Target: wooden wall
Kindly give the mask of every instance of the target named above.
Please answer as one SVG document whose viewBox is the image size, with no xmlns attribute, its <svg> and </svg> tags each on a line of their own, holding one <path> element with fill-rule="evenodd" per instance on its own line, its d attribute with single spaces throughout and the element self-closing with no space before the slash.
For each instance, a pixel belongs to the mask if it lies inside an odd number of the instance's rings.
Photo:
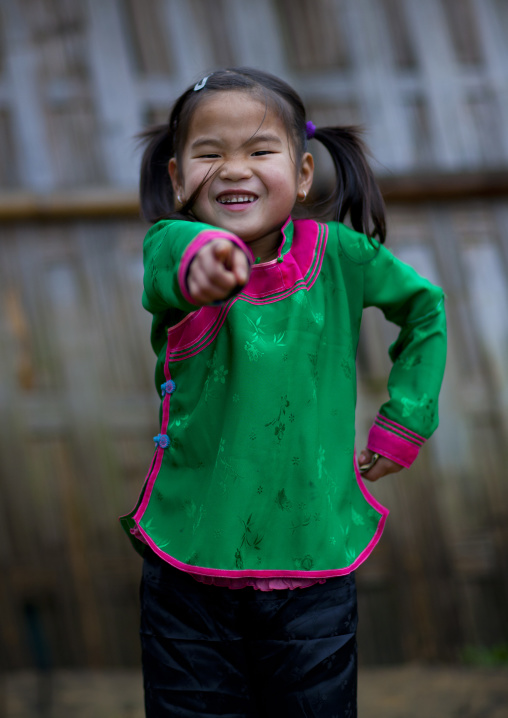
<svg viewBox="0 0 508 718">
<path fill-rule="evenodd" d="M 187 85 L 223 65 L 255 65 L 285 78 L 302 93 L 315 124 L 363 122 L 379 175 L 427 170 L 452 171 L 505 167 L 508 161 L 508 43 L 508 4 L 502 0 L 265 0 L 1 0 L 0 11 L 0 187 L 42 190 L 104 184 L 130 188 L 136 186 L 138 158 L 132 136 L 147 122 L 167 117 L 169 106 Z"/>
<path fill-rule="evenodd" d="M 508 627 L 504 607 L 508 598 L 508 566 L 506 555 L 508 536 L 508 492 L 505 479 L 504 450 L 508 443 L 508 366 L 505 359 L 508 346 L 508 245 L 504 229 L 508 214 L 507 201 L 467 202 L 390 207 L 390 242 L 396 254 L 446 290 L 449 331 L 449 355 L 440 404 L 440 426 L 410 472 L 405 472 L 374 487 L 374 493 L 391 509 L 386 538 L 376 556 L 359 571 L 363 592 L 365 657 L 373 661 L 409 659 L 453 659 L 466 646 L 495 646 L 507 641 Z M 365 434 L 374 411 L 385 395 L 386 374 L 389 368 L 385 353 L 379 349 L 394 337 L 392 326 L 378 322 L 379 317 L 366 316 L 362 346 L 359 353 L 360 388 L 359 407 L 359 434 Z M 398 625 L 394 637 L 393 620 Z"/>
<path fill-rule="evenodd" d="M 149 318 L 140 307 L 142 226 L 134 199 L 138 158 L 131 136 L 146 122 L 163 117 L 181 89 L 219 64 L 253 64 L 284 76 L 302 92 L 314 123 L 363 121 L 389 204 L 389 243 L 394 252 L 445 288 L 448 297 L 450 354 L 441 404 L 441 425 L 412 471 L 381 481 L 372 491 L 392 510 L 384 540 L 358 574 L 361 610 L 360 649 L 365 662 L 456 659 L 463 647 L 508 643 L 508 501 L 505 465 L 508 425 L 508 248 L 505 232 L 508 221 L 508 5 L 500 0 L 188 0 L 2 0 L 0 7 L 0 505 L 0 669 L 35 665 L 86 666 L 137 665 L 137 592 L 140 564 L 115 519 L 134 504 L 150 459 L 157 426 L 157 403 L 152 384 L 154 362 L 148 344 Z M 384 395 L 392 328 L 368 310 L 359 355 L 359 437 L 363 438 Z"/>
<path fill-rule="evenodd" d="M 5 667 L 21 667 L 33 661 L 36 645 L 59 665 L 123 665 L 137 662 L 137 588 L 140 564 L 115 519 L 134 504 L 152 453 L 152 437 L 157 431 L 157 402 L 152 388 L 153 362 L 148 343 L 149 319 L 140 306 L 141 268 L 140 249 L 144 228 L 137 219 L 103 219 L 5 224 L 0 233 L 0 427 L 0 567 L 4 578 L 0 591 L 2 661 Z M 384 539 L 359 574 L 362 615 L 362 658 L 374 662 L 421 659 L 452 659 L 467 645 L 492 645 L 508 640 L 507 603 L 508 492 L 505 476 L 505 449 L 508 437 L 507 349 L 508 343 L 508 246 L 504 230 L 508 213 L 505 201 L 390 206 L 391 245 L 395 253 L 445 288 L 449 300 L 450 354 L 441 403 L 441 425 L 412 470 L 374 485 L 373 493 L 392 510 Z M 394 334 L 375 309 L 367 311 L 359 356 L 360 391 L 358 421 L 360 444 L 384 396 L 389 362 L 385 351 Z"/>
</svg>

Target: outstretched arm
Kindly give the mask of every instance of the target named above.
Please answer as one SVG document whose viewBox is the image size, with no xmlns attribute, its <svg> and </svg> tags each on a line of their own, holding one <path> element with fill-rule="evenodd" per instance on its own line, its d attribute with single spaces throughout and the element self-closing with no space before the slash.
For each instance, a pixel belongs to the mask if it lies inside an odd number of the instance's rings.
<svg viewBox="0 0 508 718">
<path fill-rule="evenodd" d="M 177 220 L 162 220 L 154 225 L 148 232 L 144 242 L 144 284 L 143 305 L 150 313 L 162 315 L 172 308 L 189 313 L 199 307 L 228 297 L 248 281 L 251 261 L 250 250 L 239 237 L 227 231 L 202 223 Z"/>
</svg>

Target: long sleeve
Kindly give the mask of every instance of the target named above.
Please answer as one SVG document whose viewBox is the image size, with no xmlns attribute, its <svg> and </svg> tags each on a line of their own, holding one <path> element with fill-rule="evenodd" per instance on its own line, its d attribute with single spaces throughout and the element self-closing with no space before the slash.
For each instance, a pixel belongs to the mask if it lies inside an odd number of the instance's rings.
<svg viewBox="0 0 508 718">
<path fill-rule="evenodd" d="M 187 290 L 186 278 L 188 269 L 197 252 L 207 243 L 215 239 L 226 238 L 241 248 L 250 259 L 250 252 L 244 243 L 235 235 L 227 231 L 202 223 L 177 220 L 162 220 L 154 225 L 146 235 L 143 248 L 144 274 L 144 289 L 142 301 L 144 308 L 153 314 L 159 313 L 171 308 L 189 312 L 196 309 Z"/>
<path fill-rule="evenodd" d="M 412 268 L 396 258 L 381 245 L 377 252 L 372 250 L 373 258 L 364 264 L 364 307 L 375 306 L 382 310 L 386 318 L 401 328 L 398 337 L 388 350 L 393 363 L 388 382 L 389 401 L 383 404 L 369 433 L 368 448 L 389 458 L 406 467 L 410 466 L 424 442 L 429 438 L 438 425 L 438 397 L 444 373 L 446 353 L 446 323 L 443 291 L 421 276 Z"/>
</svg>

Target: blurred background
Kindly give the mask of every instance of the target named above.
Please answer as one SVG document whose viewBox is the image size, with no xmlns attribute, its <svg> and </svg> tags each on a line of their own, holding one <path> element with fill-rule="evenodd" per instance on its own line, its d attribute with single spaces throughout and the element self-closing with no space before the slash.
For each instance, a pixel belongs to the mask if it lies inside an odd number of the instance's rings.
<svg viewBox="0 0 508 718">
<path fill-rule="evenodd" d="M 134 134 L 149 123 L 166 120 L 172 102 L 186 87 L 219 66 L 252 65 L 281 76 L 300 92 L 315 125 L 361 123 L 387 203 L 391 250 L 447 291 L 450 349 L 441 403 L 441 425 L 412 469 L 371 487 L 375 496 L 392 511 L 383 540 L 358 574 L 361 620 L 359 638 L 362 667 L 408 664 L 508 665 L 508 232 L 508 0 L 0 0 L 0 659 L 0 702 L 11 701 L 10 715 L 23 716 L 21 704 L 34 689 L 34 715 L 51 715 L 51 678 L 61 670 L 114 671 L 139 668 L 137 592 L 141 565 L 115 518 L 134 506 L 149 464 L 158 427 L 148 316 L 141 307 L 141 245 L 147 227 L 140 221 L 136 193 L 139 159 Z M 358 443 L 363 444 L 371 421 L 385 398 L 389 362 L 386 350 L 396 334 L 375 310 L 367 311 L 358 359 L 359 382 Z M 324 150 L 311 142 L 319 167 L 315 193 L 324 192 L 333 178 Z M 8 676 L 24 675 L 19 697 L 12 696 Z M 120 714 L 110 707 L 104 715 L 137 715 L 135 701 Z"/>
</svg>

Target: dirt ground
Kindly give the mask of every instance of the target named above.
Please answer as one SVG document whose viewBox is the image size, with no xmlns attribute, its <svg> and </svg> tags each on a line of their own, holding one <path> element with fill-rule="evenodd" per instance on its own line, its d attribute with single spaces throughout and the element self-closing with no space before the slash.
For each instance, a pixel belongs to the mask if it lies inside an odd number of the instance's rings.
<svg viewBox="0 0 508 718">
<path fill-rule="evenodd" d="M 427 667 L 410 665 L 385 669 L 362 669 L 359 678 L 359 718 L 508 718 L 508 668 L 469 668 Z M 141 678 L 137 671 L 82 672 L 74 671 L 58 671 L 49 676 L 38 676 L 33 673 L 5 674 L 0 679 L 0 717 L 5 718 L 143 718 Z"/>
</svg>

